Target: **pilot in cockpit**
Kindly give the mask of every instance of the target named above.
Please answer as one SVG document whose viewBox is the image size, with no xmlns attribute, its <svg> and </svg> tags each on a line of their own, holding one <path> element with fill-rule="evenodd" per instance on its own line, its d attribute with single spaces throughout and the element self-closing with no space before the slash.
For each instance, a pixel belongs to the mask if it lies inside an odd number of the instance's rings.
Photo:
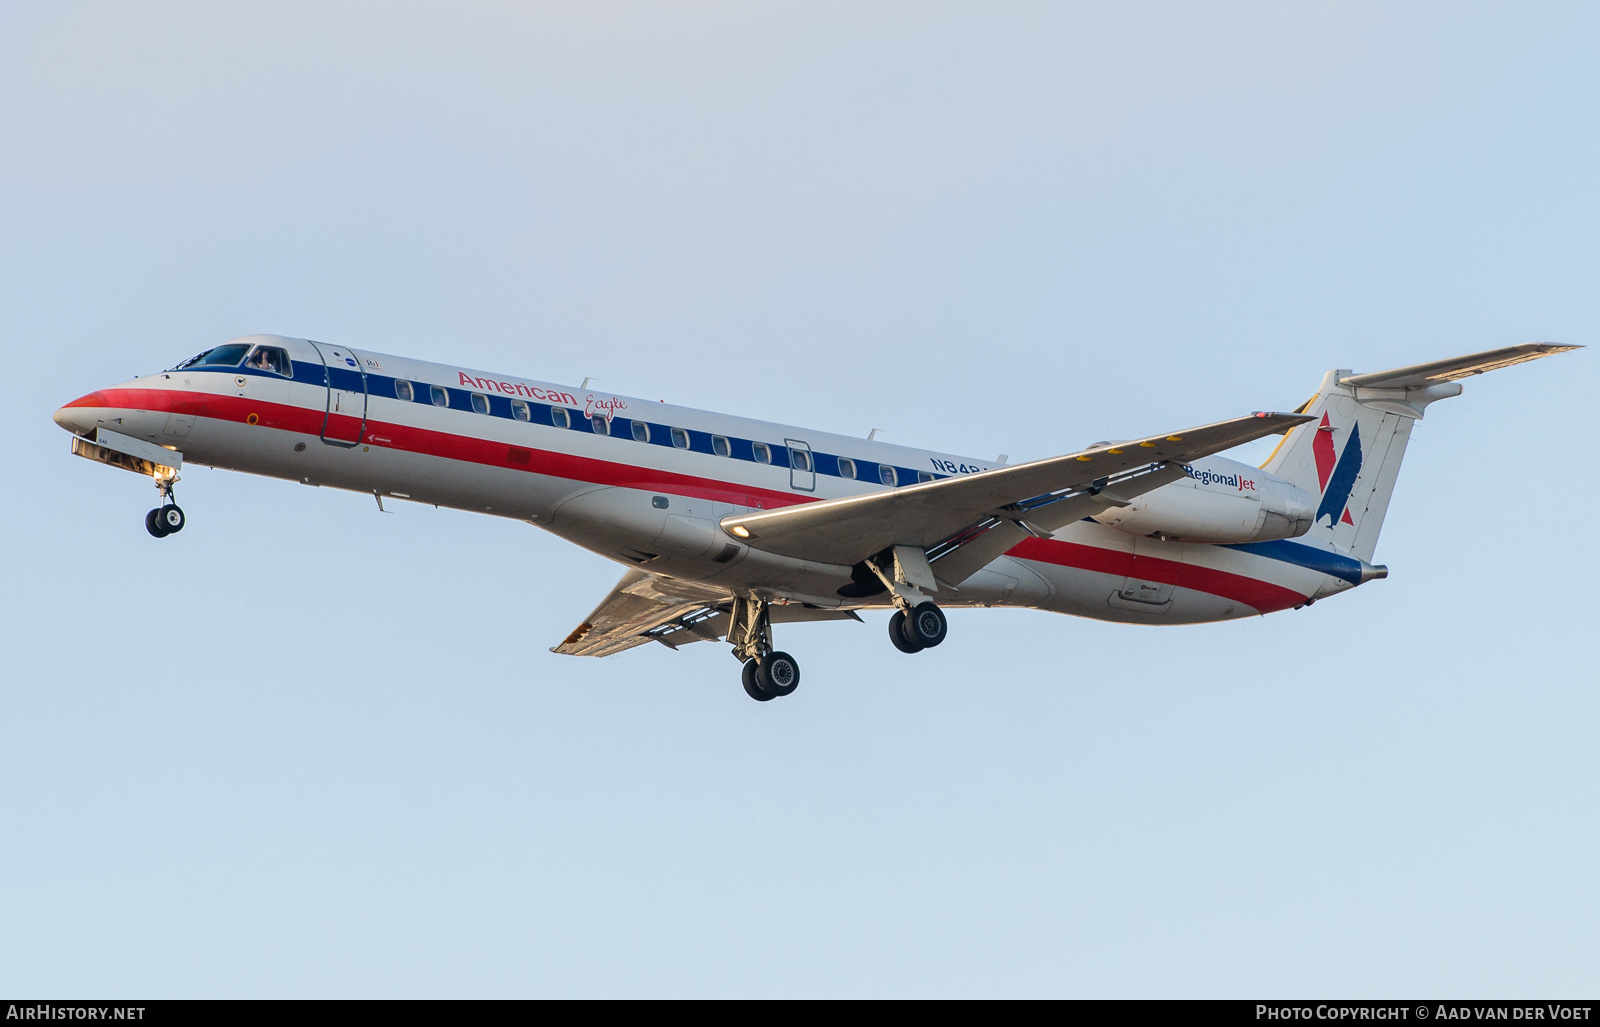
<svg viewBox="0 0 1600 1027">
<path fill-rule="evenodd" d="M 249 366 L 260 369 L 271 371 L 277 370 L 273 365 L 269 355 L 269 350 L 265 347 L 258 347 L 252 356 L 249 361 Z"/>
</svg>

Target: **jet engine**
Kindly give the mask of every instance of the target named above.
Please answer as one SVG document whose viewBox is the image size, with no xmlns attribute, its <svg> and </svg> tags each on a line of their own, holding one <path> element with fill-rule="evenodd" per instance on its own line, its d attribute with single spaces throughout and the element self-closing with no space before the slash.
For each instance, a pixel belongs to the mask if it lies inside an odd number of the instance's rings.
<svg viewBox="0 0 1600 1027">
<path fill-rule="evenodd" d="M 1093 518 L 1097 522 L 1132 534 L 1176 541 L 1212 543 L 1242 543 L 1294 538 L 1307 532 L 1312 525 L 1317 500 L 1298 487 L 1255 468 L 1223 458 L 1209 458 L 1184 467 L 1188 477 L 1136 497 Z"/>
</svg>

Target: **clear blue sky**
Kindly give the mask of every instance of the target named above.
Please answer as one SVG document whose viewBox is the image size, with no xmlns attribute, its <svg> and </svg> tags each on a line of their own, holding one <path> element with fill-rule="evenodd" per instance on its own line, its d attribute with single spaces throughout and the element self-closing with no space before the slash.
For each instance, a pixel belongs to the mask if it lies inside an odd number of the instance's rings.
<svg viewBox="0 0 1600 1027">
<path fill-rule="evenodd" d="M 185 469 L 186 532 L 158 543 L 143 532 L 149 483 L 73 457 L 49 413 L 63 401 L 247 332 L 282 332 L 775 419 L 976 455 L 1024 457 L 1301 402 L 1331 366 L 1370 370 L 1532 339 L 1594 344 L 1600 334 L 1600 10 L 1592 4 L 349 5 L 8 3 L 0 12 L 0 321 L 9 386 L 0 414 L 12 472 L 0 606 L 0 993 L 40 995 L 1572 995 L 1600 984 L 1600 748 L 1596 747 L 1594 349 L 1479 378 L 1419 425 L 1377 553 L 1392 577 L 1311 609 L 1218 626 L 1150 630 L 1021 611 L 952 613 L 950 642 L 913 658 L 892 651 L 881 623 L 781 629 L 806 678 L 782 703 L 750 703 L 721 644 L 576 661 L 547 653 L 613 584 L 621 569 L 529 526 L 240 475 Z"/>
</svg>

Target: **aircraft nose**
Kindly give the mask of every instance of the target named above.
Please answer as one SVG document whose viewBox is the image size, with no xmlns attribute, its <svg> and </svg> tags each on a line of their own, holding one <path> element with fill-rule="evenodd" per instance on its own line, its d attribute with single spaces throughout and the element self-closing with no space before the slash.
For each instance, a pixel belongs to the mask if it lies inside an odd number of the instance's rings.
<svg viewBox="0 0 1600 1027">
<path fill-rule="evenodd" d="M 108 406 L 102 393 L 95 392 L 72 401 L 54 412 L 53 419 L 59 426 L 75 434 L 86 435 L 96 427 L 98 419 L 96 409 Z"/>
</svg>

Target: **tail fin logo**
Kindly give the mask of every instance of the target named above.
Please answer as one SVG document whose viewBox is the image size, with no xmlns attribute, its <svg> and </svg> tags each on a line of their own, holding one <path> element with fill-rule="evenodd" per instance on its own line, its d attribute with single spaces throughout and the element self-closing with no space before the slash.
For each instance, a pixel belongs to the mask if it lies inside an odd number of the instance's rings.
<svg viewBox="0 0 1600 1027">
<path fill-rule="evenodd" d="M 1336 456 L 1332 436 L 1333 431 L 1328 414 L 1324 413 L 1319 428 L 1316 432 L 1312 447 L 1317 470 L 1320 491 L 1326 491 L 1328 481 L 1336 462 Z"/>
<path fill-rule="evenodd" d="M 1320 523 L 1325 515 L 1331 528 L 1335 523 L 1354 524 L 1347 504 L 1363 464 L 1358 424 L 1352 424 L 1350 437 L 1342 454 L 1336 455 L 1333 438 L 1334 430 L 1325 412 L 1312 444 L 1312 448 L 1323 498 L 1315 517 L 1315 522 Z"/>
</svg>

